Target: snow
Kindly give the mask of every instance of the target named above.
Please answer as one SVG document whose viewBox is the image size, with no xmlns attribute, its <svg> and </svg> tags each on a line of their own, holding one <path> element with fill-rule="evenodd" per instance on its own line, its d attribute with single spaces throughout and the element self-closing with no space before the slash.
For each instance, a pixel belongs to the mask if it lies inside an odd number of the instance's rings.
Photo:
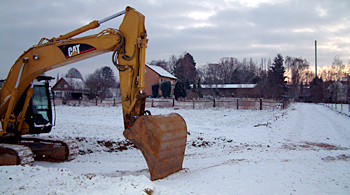
<svg viewBox="0 0 350 195">
<path fill-rule="evenodd" d="M 87 85 L 85 83 L 82 79 L 78 78 L 72 78 L 62 77 L 62 79 L 66 80 L 66 81 L 73 89 L 78 90 L 83 90 L 88 89 Z"/>
<path fill-rule="evenodd" d="M 152 65 L 146 64 L 146 66 L 147 66 L 153 70 L 154 71 L 161 76 L 170 78 L 177 79 L 176 77 L 171 74 L 167 71 L 162 68 L 163 67 Z"/>
<path fill-rule="evenodd" d="M 255 88 L 257 84 L 201 84 L 201 88 L 212 88 L 229 89 L 243 89 L 245 88 L 250 89 Z"/>
<path fill-rule="evenodd" d="M 177 112 L 185 119 L 189 132 L 183 165 L 184 169 L 163 179 L 151 182 L 146 163 L 140 151 L 128 145 L 122 134 L 123 128 L 121 107 L 78 107 L 60 106 L 56 107 L 57 117 L 57 123 L 52 132 L 44 136 L 72 138 L 77 140 L 81 153 L 76 159 L 70 162 L 55 163 L 47 162 L 35 162 L 33 166 L 0 166 L 0 194 L 7 194 L 350 194 L 350 117 L 334 111 L 323 105 L 295 103 L 285 110 L 241 110 L 217 108 L 207 109 L 193 109 L 149 108 L 153 115 Z M 120 150 L 121 145 L 125 150 Z"/>
</svg>

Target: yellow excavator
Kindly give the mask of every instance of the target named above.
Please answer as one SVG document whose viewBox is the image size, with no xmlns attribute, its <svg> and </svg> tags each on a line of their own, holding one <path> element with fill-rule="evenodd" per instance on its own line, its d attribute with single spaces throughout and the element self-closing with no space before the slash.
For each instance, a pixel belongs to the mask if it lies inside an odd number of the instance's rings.
<svg viewBox="0 0 350 195">
<path fill-rule="evenodd" d="M 50 132 L 53 125 L 51 104 L 48 81 L 52 78 L 41 75 L 47 71 L 108 52 L 113 52 L 112 61 L 119 71 L 121 96 L 125 131 L 122 134 L 128 139 L 141 151 L 145 158 L 150 172 L 151 180 L 155 180 L 163 178 L 182 169 L 187 137 L 187 127 L 183 118 L 175 113 L 164 115 L 153 115 L 145 109 L 145 103 L 147 96 L 143 91 L 145 86 L 144 80 L 145 68 L 145 54 L 148 41 L 145 26 L 145 16 L 128 6 L 125 10 L 103 19 L 93 21 L 88 24 L 68 33 L 52 39 L 42 38 L 38 44 L 31 47 L 20 56 L 10 70 L 6 80 L 1 81 L 0 96 L 0 165 L 18 165 L 33 164 L 34 160 L 61 161 L 67 161 L 75 159 L 79 150 L 75 141 L 67 139 L 44 139 L 37 136 L 31 136 L 27 134 L 37 134 Z M 97 34 L 75 38 L 74 36 L 98 27 L 102 23 L 125 14 L 119 29 L 108 28 Z"/>
</svg>

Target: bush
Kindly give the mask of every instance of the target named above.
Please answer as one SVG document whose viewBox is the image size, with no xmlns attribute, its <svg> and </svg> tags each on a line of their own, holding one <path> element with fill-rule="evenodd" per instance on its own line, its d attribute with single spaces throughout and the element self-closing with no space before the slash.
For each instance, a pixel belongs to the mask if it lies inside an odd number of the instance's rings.
<svg viewBox="0 0 350 195">
<path fill-rule="evenodd" d="M 152 84 L 152 96 L 153 98 L 157 98 L 158 97 L 159 89 L 159 84 Z"/>
<path fill-rule="evenodd" d="M 170 97 L 171 91 L 171 85 L 170 81 L 165 81 L 161 83 L 161 89 L 163 97 L 168 98 L 166 97 Z"/>
<path fill-rule="evenodd" d="M 184 83 L 180 81 L 177 81 L 175 85 L 174 92 L 175 99 L 178 100 L 179 97 L 181 97 L 185 98 L 187 95 L 185 88 Z"/>
</svg>

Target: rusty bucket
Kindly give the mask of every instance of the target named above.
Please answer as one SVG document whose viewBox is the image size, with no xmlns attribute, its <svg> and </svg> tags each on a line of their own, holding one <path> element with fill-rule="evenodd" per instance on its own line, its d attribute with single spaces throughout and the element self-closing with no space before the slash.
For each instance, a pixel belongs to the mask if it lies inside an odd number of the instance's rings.
<svg viewBox="0 0 350 195">
<path fill-rule="evenodd" d="M 182 169 L 182 165 L 186 146 L 187 136 L 187 127 L 185 121 L 179 114 L 173 113 L 165 115 L 144 115 L 139 117 L 131 128 L 127 128 L 123 133 L 126 138 L 132 141 L 132 142 L 143 154 L 147 163 L 152 181 L 163 178 Z"/>
</svg>

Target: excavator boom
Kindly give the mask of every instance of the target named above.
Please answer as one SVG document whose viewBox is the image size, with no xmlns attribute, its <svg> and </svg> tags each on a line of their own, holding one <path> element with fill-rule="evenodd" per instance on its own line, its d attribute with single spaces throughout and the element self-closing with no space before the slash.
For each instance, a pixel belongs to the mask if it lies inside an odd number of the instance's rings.
<svg viewBox="0 0 350 195">
<path fill-rule="evenodd" d="M 26 118 L 34 116 L 41 117 L 38 113 L 28 110 L 33 92 L 33 81 L 46 71 L 63 66 L 108 52 L 113 52 L 112 61 L 119 71 L 123 115 L 125 131 L 124 136 L 135 144 L 142 152 L 145 158 L 151 174 L 151 180 L 159 179 L 182 169 L 182 164 L 186 145 L 187 129 L 184 119 L 178 114 L 151 116 L 149 111 L 145 111 L 145 102 L 147 95 L 143 92 L 145 85 L 144 81 L 145 65 L 145 55 L 148 41 L 145 26 L 145 16 L 129 6 L 123 11 L 98 21 L 93 21 L 86 25 L 59 37 L 50 39 L 44 38 L 40 40 L 38 44 L 30 48 L 21 55 L 12 67 L 0 90 L 0 116 L 1 122 L 0 139 L 2 143 L 12 143 L 18 138 L 17 143 L 22 147 L 16 147 L 10 144 L 0 144 L 0 159 L 0 164 L 22 164 L 28 162 L 32 163 L 30 150 L 34 152 L 37 157 L 44 157 L 49 156 L 55 160 L 72 160 L 78 151 L 76 144 L 68 140 L 56 140 L 31 138 L 21 139 L 21 135 L 34 133 Z M 97 28 L 100 24 L 123 14 L 125 14 L 123 21 L 118 30 L 109 28 L 104 30 L 97 34 L 78 38 L 73 37 L 91 29 Z M 50 131 L 52 124 L 41 119 L 40 127 L 49 126 Z M 17 151 L 25 151 L 26 157 L 22 159 Z M 61 151 L 53 151 L 58 144 Z M 45 133 L 39 129 L 35 133 Z M 43 151 L 41 146 L 45 146 Z M 1 155 L 3 153 L 8 155 Z"/>
</svg>

